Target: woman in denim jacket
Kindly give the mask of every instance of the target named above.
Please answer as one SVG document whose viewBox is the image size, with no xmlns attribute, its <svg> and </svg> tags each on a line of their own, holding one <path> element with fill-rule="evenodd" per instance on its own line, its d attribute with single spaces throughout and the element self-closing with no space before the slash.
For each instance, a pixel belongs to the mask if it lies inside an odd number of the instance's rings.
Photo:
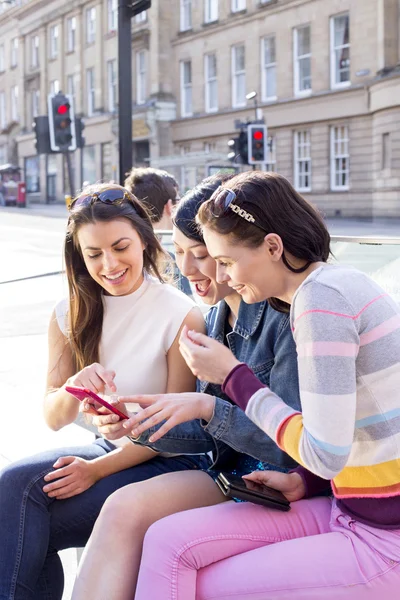
<svg viewBox="0 0 400 600">
<path fill-rule="evenodd" d="M 299 391 L 297 369 L 297 357 L 287 315 L 275 311 L 265 302 L 249 305 L 242 302 L 240 296 L 225 284 L 218 284 L 215 279 L 215 263 L 209 256 L 194 220 L 199 208 L 221 184 L 221 178 L 213 177 L 204 181 L 181 200 L 175 216 L 174 240 L 176 260 L 179 268 L 207 304 L 215 304 L 206 316 L 208 335 L 228 346 L 239 360 L 246 362 L 261 381 L 285 397 L 292 408 L 299 409 Z M 145 482 L 128 486 L 112 495 L 104 505 L 86 549 L 74 590 L 73 600 L 91 597 L 108 597 L 116 600 L 132 598 L 138 572 L 144 534 L 153 522 L 169 514 L 192 508 L 217 504 L 227 499 L 213 482 L 214 470 L 206 472 L 202 471 L 161 475 Z M 215 401 L 213 416 L 208 422 L 201 420 L 201 412 L 190 421 L 177 426 L 153 444 L 148 439 L 159 434 L 156 427 L 146 432 L 136 440 L 160 452 L 197 453 L 214 450 L 214 469 L 242 474 L 257 470 L 272 469 L 285 471 L 295 466 L 295 462 L 279 449 L 265 433 L 251 422 L 242 410 L 230 402 L 217 385 L 199 380 L 197 398 Z M 108 439 L 115 439 L 125 435 L 127 430 L 111 416 L 94 417 L 94 422 Z M 196 397 L 182 394 L 182 405 L 193 406 Z"/>
</svg>

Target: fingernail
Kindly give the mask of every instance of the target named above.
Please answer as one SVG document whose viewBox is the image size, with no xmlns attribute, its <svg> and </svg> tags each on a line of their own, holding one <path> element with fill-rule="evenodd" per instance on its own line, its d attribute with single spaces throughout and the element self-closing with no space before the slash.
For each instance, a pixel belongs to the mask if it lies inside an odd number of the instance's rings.
<svg viewBox="0 0 400 600">
<path fill-rule="evenodd" d="M 149 438 L 149 442 L 152 443 L 155 441 L 154 437 L 152 436 Z"/>
<path fill-rule="evenodd" d="M 133 437 L 138 437 L 139 435 L 139 431 L 135 429 L 131 431 L 133 432 L 132 433 Z"/>
<path fill-rule="evenodd" d="M 124 428 L 128 429 L 129 427 L 127 420 L 126 422 L 125 420 L 123 424 L 122 424 Z"/>
</svg>

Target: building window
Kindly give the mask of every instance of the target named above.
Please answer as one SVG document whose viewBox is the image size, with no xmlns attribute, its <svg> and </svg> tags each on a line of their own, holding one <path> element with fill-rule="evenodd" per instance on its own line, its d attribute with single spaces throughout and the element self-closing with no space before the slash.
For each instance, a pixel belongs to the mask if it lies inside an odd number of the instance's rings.
<svg viewBox="0 0 400 600">
<path fill-rule="evenodd" d="M 331 127 L 331 190 L 349 190 L 349 132 L 347 126 L 339 126 L 337 127 Z"/>
<path fill-rule="evenodd" d="M 246 0 L 231 0 L 231 10 L 232 12 L 236 12 L 241 11 L 246 9 Z"/>
<path fill-rule="evenodd" d="M 40 192 L 40 165 L 39 156 L 34 156 L 25 158 L 25 171 L 26 193 L 36 193 Z"/>
<path fill-rule="evenodd" d="M 181 116 L 191 116 L 193 111 L 192 102 L 192 68 L 191 61 L 183 61 L 180 63 L 181 95 Z"/>
<path fill-rule="evenodd" d="M 184 31 L 192 29 L 192 0 L 180 0 L 180 31 Z"/>
<path fill-rule="evenodd" d="M 67 94 L 73 98 L 75 101 L 76 89 L 76 81 L 75 77 L 77 77 L 73 74 L 71 74 L 67 76 Z"/>
<path fill-rule="evenodd" d="M 5 92 L 1 90 L 0 95 L 0 130 L 1 130 L 5 129 L 6 125 L 6 99 Z"/>
<path fill-rule="evenodd" d="M 50 27 L 50 59 L 53 59 L 57 57 L 58 53 L 58 43 L 59 31 L 58 24 L 54 26 Z"/>
<path fill-rule="evenodd" d="M 87 9 L 86 14 L 86 40 L 87 44 L 91 44 L 95 42 L 96 28 L 96 7 L 92 7 Z"/>
<path fill-rule="evenodd" d="M 5 48 L 4 44 L 1 44 L 0 47 L 0 72 L 6 71 L 5 70 Z"/>
<path fill-rule="evenodd" d="M 311 191 L 311 132 L 308 130 L 295 132 L 295 142 L 294 146 L 295 152 L 295 186 L 297 190 L 302 192 Z"/>
<path fill-rule="evenodd" d="M 108 110 L 113 113 L 116 109 L 117 103 L 117 72 L 116 59 L 107 62 L 107 68 L 108 90 Z"/>
<path fill-rule="evenodd" d="M 210 54 L 205 56 L 205 104 L 206 112 L 213 112 L 218 110 L 218 93 L 217 70 L 217 61 L 216 54 Z"/>
<path fill-rule="evenodd" d="M 308 25 L 294 29 L 294 87 L 296 95 L 305 95 L 311 93 L 312 89 L 311 64 L 311 27 Z"/>
<path fill-rule="evenodd" d="M 88 145 L 83 147 L 82 152 L 82 185 L 92 184 L 96 182 L 97 178 L 96 161 L 96 150 L 95 145 Z"/>
<path fill-rule="evenodd" d="M 108 0 L 108 29 L 109 31 L 113 31 L 117 30 L 118 26 L 118 4 L 117 0 Z"/>
<path fill-rule="evenodd" d="M 56 94 L 60 91 L 59 80 L 54 80 L 50 82 L 50 93 L 52 94 Z"/>
<path fill-rule="evenodd" d="M 67 52 L 72 52 L 75 50 L 76 42 L 76 17 L 72 17 L 67 19 Z"/>
<path fill-rule="evenodd" d="M 246 102 L 246 83 L 245 60 L 245 46 L 243 45 L 232 47 L 232 107 L 238 107 L 245 106 Z"/>
<path fill-rule="evenodd" d="M 95 89 L 94 72 L 94 68 L 89 68 L 86 72 L 86 77 L 87 99 L 87 115 L 92 116 L 94 112 L 95 108 Z"/>
<path fill-rule="evenodd" d="M 267 159 L 268 159 L 265 166 L 266 171 L 276 171 L 276 137 L 271 135 L 268 139 L 267 150 L 268 154 L 267 155 Z"/>
<path fill-rule="evenodd" d="M 205 5 L 205 12 L 204 19 L 205 23 L 210 23 L 218 20 L 218 0 L 205 0 L 204 7 Z"/>
<path fill-rule="evenodd" d="M 16 122 L 19 120 L 18 101 L 18 85 L 17 87 L 16 85 L 11 87 L 10 93 L 11 107 L 11 120 Z"/>
<path fill-rule="evenodd" d="M 140 23 L 146 22 L 147 18 L 147 11 L 145 10 L 136 15 L 135 18 L 135 22 L 139 24 Z"/>
<path fill-rule="evenodd" d="M 39 37 L 40 36 L 36 35 L 31 37 L 31 67 L 34 68 L 38 68 L 39 66 Z"/>
<path fill-rule="evenodd" d="M 18 49 L 19 45 L 18 38 L 13 38 L 11 41 L 11 51 L 10 64 L 11 68 L 13 68 L 17 66 L 18 62 Z"/>
<path fill-rule="evenodd" d="M 103 182 L 110 182 L 113 178 L 113 172 L 111 152 L 112 152 L 112 144 L 109 142 L 101 144 L 101 178 Z"/>
<path fill-rule="evenodd" d="M 389 132 L 382 134 L 382 168 L 383 170 L 392 168 L 391 167 L 392 154 L 391 149 L 391 136 Z"/>
<path fill-rule="evenodd" d="M 40 105 L 40 94 L 39 90 L 32 90 L 31 93 L 31 108 L 32 120 L 39 115 Z"/>
<path fill-rule="evenodd" d="M 147 92 L 146 87 L 146 53 L 143 49 L 142 51 L 136 53 L 136 84 L 137 104 L 144 104 L 146 101 Z"/>
<path fill-rule="evenodd" d="M 331 41 L 331 87 L 333 88 L 350 86 L 350 31 L 349 14 L 344 14 L 330 18 L 331 29 L 330 33 Z"/>
<path fill-rule="evenodd" d="M 274 100 L 277 97 L 276 88 L 276 40 L 275 35 L 266 36 L 262 41 L 262 101 Z"/>
</svg>

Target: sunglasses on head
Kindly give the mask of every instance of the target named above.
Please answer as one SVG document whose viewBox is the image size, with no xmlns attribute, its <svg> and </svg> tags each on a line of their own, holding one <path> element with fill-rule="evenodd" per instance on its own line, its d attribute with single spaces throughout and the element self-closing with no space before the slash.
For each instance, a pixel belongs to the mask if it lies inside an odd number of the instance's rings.
<svg viewBox="0 0 400 600">
<path fill-rule="evenodd" d="M 235 201 L 237 197 L 234 191 L 220 186 L 214 193 L 211 198 L 213 204 L 212 215 L 217 218 L 227 213 L 228 208 L 236 214 L 247 221 L 262 230 L 265 231 L 264 227 L 256 222 L 256 218 L 250 213 L 239 206 Z"/>
<path fill-rule="evenodd" d="M 126 190 L 115 188 L 110 188 L 102 191 L 98 193 L 96 192 L 92 194 L 88 195 L 79 196 L 72 201 L 69 207 L 70 211 L 80 206 L 88 206 L 98 201 L 99 201 L 105 204 L 119 204 L 125 201 L 129 202 L 132 206 L 134 208 L 130 194 Z"/>
</svg>

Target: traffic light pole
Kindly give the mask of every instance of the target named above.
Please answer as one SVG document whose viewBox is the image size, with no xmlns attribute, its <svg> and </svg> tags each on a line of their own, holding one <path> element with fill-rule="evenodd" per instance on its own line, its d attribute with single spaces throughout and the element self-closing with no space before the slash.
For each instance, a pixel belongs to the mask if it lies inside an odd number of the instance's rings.
<svg viewBox="0 0 400 600">
<path fill-rule="evenodd" d="M 126 0 L 119 0 L 118 11 L 118 94 L 119 108 L 118 113 L 119 135 L 119 181 L 122 186 L 125 179 L 125 174 L 132 168 L 132 53 L 131 30 L 131 13 Z"/>
<path fill-rule="evenodd" d="M 63 153 L 64 155 L 67 167 L 68 177 L 70 192 L 71 199 L 74 198 L 75 194 L 74 187 L 73 175 L 71 159 L 71 153 L 67 151 Z"/>
</svg>

